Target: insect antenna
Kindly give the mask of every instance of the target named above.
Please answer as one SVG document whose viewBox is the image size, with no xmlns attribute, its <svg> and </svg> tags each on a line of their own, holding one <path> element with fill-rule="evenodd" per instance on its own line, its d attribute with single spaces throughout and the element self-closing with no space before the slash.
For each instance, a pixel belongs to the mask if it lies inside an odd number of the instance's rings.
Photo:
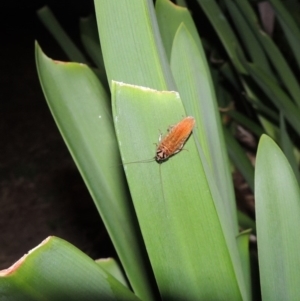
<svg viewBox="0 0 300 301">
<path fill-rule="evenodd" d="M 125 162 L 120 165 L 125 165 L 139 163 L 149 163 L 155 161 L 155 158 L 151 158 L 152 159 L 141 160 L 139 161 Z"/>
</svg>

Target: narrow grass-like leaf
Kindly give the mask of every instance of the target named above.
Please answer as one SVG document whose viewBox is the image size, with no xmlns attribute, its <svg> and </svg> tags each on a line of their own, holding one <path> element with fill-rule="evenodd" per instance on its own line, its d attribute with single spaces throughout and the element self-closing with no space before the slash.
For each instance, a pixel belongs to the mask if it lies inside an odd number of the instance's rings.
<svg viewBox="0 0 300 301">
<path fill-rule="evenodd" d="M 139 300 L 133 293 L 103 269 L 89 257 L 67 242 L 56 237 L 49 237 L 38 246 L 25 255 L 17 262 L 9 268 L 0 272 L 0 295 L 2 300 L 32 300 L 94 300 Z"/>
<path fill-rule="evenodd" d="M 98 68 L 93 70 L 101 82 L 107 92 L 109 93 L 110 91 L 107 79 L 106 71 L 105 71 L 103 59 L 101 52 L 100 44 L 99 44 L 93 39 L 89 36 L 82 34 L 81 37 L 82 42 L 87 52 L 97 67 Z"/>
<path fill-rule="evenodd" d="M 252 97 L 253 96 L 249 93 L 248 92 L 247 97 L 248 101 L 252 103 L 253 107 L 263 116 L 267 117 L 268 120 L 272 120 L 274 122 L 278 122 L 279 118 L 279 114 L 278 113 L 273 110 L 275 109 L 268 107 L 270 106 L 264 105 L 261 101 L 257 101 L 257 100 L 256 96 Z"/>
<path fill-rule="evenodd" d="M 254 90 L 251 85 L 249 85 L 245 79 L 242 79 L 243 85 L 246 92 L 247 99 L 252 103 L 253 107 L 261 114 L 257 116 L 266 134 L 270 136 L 275 139 L 278 135 L 277 136 L 278 131 L 275 125 L 274 124 L 274 119 L 276 123 L 278 119 L 275 118 L 279 115 L 270 108 L 262 103 L 262 101 L 260 100 L 262 96 L 265 97 L 265 95 L 262 91 L 259 98 L 257 91 L 254 91 Z"/>
<path fill-rule="evenodd" d="M 81 18 L 79 24 L 80 34 L 83 35 L 90 37 L 95 43 L 100 44 L 99 36 L 98 33 L 97 22 L 95 17 L 94 14 L 92 14 L 87 17 L 83 18 Z"/>
<path fill-rule="evenodd" d="M 38 16 L 42 22 L 53 36 L 58 43 L 71 61 L 88 64 L 86 63 L 88 63 L 86 59 L 79 49 L 77 47 L 66 33 L 59 23 L 56 19 L 51 10 L 46 6 L 45 6 L 37 11 Z"/>
<path fill-rule="evenodd" d="M 82 18 L 80 21 L 80 34 L 82 42 L 86 50 L 89 55 L 93 60 L 97 67 L 101 70 L 105 71 L 104 63 L 99 39 L 96 20 L 94 16 L 90 16 L 86 18 Z"/>
<path fill-rule="evenodd" d="M 89 55 L 92 60 L 97 67 L 94 71 L 100 80 L 105 89 L 109 94 L 109 86 L 105 68 L 104 63 L 99 37 L 96 19 L 94 15 L 90 15 L 89 17 L 80 19 L 80 35 L 82 43 L 86 51 Z"/>
<path fill-rule="evenodd" d="M 255 122 L 250 119 L 244 115 L 235 110 L 230 110 L 226 113 L 230 116 L 241 125 L 245 127 L 259 138 L 263 133 L 264 135 L 264 130 Z"/>
<path fill-rule="evenodd" d="M 289 66 L 284 57 L 271 38 L 261 31 L 257 34 L 262 37 L 262 41 L 266 51 L 274 67 L 277 71 L 278 75 L 288 91 L 290 95 L 299 108 L 300 106 L 300 101 L 299 97 L 300 93 L 300 87 L 296 78 Z"/>
<path fill-rule="evenodd" d="M 300 134 L 300 110 L 292 101 L 288 96 L 280 87 L 277 83 L 272 80 L 268 75 L 262 72 L 260 68 L 252 64 L 243 62 L 243 64 L 249 73 L 263 91 L 267 94 L 269 98 L 279 110 L 283 113 L 285 117 L 290 123 L 294 128 L 297 133 Z"/>
<path fill-rule="evenodd" d="M 273 72 L 270 67 L 266 56 L 259 42 L 256 37 L 251 30 L 244 17 L 236 6 L 232 0 L 225 0 L 226 5 L 232 19 L 235 25 L 236 30 L 239 32 L 240 39 L 243 41 L 246 50 L 249 54 L 252 60 L 252 62 L 260 66 L 265 72 L 271 76 Z"/>
<path fill-rule="evenodd" d="M 195 142 L 197 138 L 193 133 L 184 147 L 187 151 L 183 150 L 162 164 L 155 162 L 139 162 L 155 157 L 155 148 L 153 144 L 158 138 L 159 130 L 165 132 L 167 128 L 181 120 L 185 112 L 178 94 L 173 92 L 160 92 L 140 87 L 117 83 L 113 83 L 112 88 L 114 120 L 119 144 L 132 197 L 149 256 L 162 298 L 166 300 L 241 300 L 241 296 L 233 266 L 217 211 L 212 198 L 213 192 L 207 182 Z M 232 240 L 235 240 L 235 234 L 231 231 Z"/>
<path fill-rule="evenodd" d="M 230 157 L 232 161 L 236 167 L 241 173 L 245 179 L 252 191 L 254 191 L 254 169 L 250 161 L 246 155 L 245 152 L 238 143 L 232 135 L 227 128 L 224 127 L 223 129 L 228 152 Z"/>
<path fill-rule="evenodd" d="M 175 81 L 186 111 L 189 115 L 193 115 L 197 121 L 197 126 L 194 131 L 200 143 L 202 149 L 210 166 L 220 193 L 225 198 L 222 200 L 226 202 L 227 214 L 227 218 L 232 222 L 232 231 L 238 232 L 235 201 L 231 175 L 229 169 L 228 158 L 225 149 L 225 144 L 221 127 L 220 116 L 217 107 L 216 99 L 209 69 L 204 53 L 204 51 L 200 52 L 196 44 L 183 23 L 179 28 L 176 34 L 173 45 L 171 59 L 171 67 Z"/>
<path fill-rule="evenodd" d="M 277 74 L 281 80 L 284 84 L 292 98 L 294 100 L 298 107 L 300 107 L 300 97 L 299 99 L 300 91 L 300 87 L 297 80 L 288 64 L 278 48 L 271 38 L 259 28 L 259 23 L 256 19 L 248 0 L 234 0 L 237 5 L 247 21 L 249 25 L 264 49 L 277 72 Z"/>
<path fill-rule="evenodd" d="M 95 8 L 100 39 L 109 85 L 112 80 L 149 87 L 160 90 L 176 90 L 170 70 L 164 48 L 161 39 L 158 27 L 152 0 L 95 0 Z"/>
<path fill-rule="evenodd" d="M 298 183 L 290 166 L 286 158 L 276 144 L 268 136 L 263 135 L 260 141 L 258 149 L 255 174 L 255 189 L 256 211 L 257 235 L 259 263 L 260 276 L 262 295 L 262 300 L 295 300 L 299 299 L 300 293 L 300 276 L 299 272 L 300 260 L 299 254 L 300 244 L 299 236 L 300 220 L 300 195 Z"/>
<path fill-rule="evenodd" d="M 85 48 L 89 55 L 92 59 L 96 66 L 105 74 L 105 70 L 104 66 L 103 57 L 102 59 L 100 44 L 98 44 L 92 39 L 88 36 L 84 35 L 81 35 L 82 42 L 85 47 Z"/>
<path fill-rule="evenodd" d="M 276 15 L 288 41 L 295 57 L 298 65 L 298 68 L 300 68 L 300 51 L 299 53 L 300 45 L 300 32 L 299 28 L 297 24 L 282 2 L 283 1 L 275 0 L 271 0 L 268 2 L 270 2 L 276 13 Z"/>
<path fill-rule="evenodd" d="M 228 55 L 238 71 L 245 74 L 245 70 L 237 58 L 236 53 L 237 47 L 241 51 L 239 43 L 225 16 L 215 0 L 197 0 L 197 1 L 207 16 L 219 37 L 222 42 L 224 47 L 226 50 Z"/>
<path fill-rule="evenodd" d="M 233 69 L 232 65 L 227 62 L 223 64 L 220 69 L 221 72 L 224 76 L 237 91 L 239 91 L 241 90 L 241 86 L 240 81 L 239 81 L 236 73 Z"/>
<path fill-rule="evenodd" d="M 47 101 L 54 118 L 73 158 L 89 190 L 97 208 L 100 213 L 116 249 L 131 284 L 136 294 L 144 300 L 152 300 L 152 294 L 153 288 L 149 288 L 150 280 L 147 258 L 144 258 L 145 254 L 144 247 L 134 211 L 128 193 L 127 187 L 120 163 L 120 157 L 112 120 L 110 102 L 104 90 L 95 75 L 87 66 L 82 64 L 57 62 L 51 60 L 44 55 L 38 46 L 36 46 L 36 62 L 40 80 Z"/>
<path fill-rule="evenodd" d="M 294 146 L 290 138 L 286 128 L 285 120 L 283 114 L 280 114 L 280 144 L 281 148 L 288 160 L 294 172 L 296 178 L 299 183 L 300 183 L 300 176 L 298 166 L 294 152 Z"/>
</svg>

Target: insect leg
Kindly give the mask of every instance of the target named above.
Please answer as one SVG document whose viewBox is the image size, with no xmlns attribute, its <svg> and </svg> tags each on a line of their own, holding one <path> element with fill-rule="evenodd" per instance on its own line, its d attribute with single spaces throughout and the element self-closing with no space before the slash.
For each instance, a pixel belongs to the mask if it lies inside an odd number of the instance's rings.
<svg viewBox="0 0 300 301">
<path fill-rule="evenodd" d="M 176 126 L 174 125 L 170 125 L 167 130 L 169 132 Z"/>
<path fill-rule="evenodd" d="M 161 133 L 159 135 L 158 142 L 161 142 L 162 138 L 162 133 L 159 129 L 159 133 Z"/>
</svg>

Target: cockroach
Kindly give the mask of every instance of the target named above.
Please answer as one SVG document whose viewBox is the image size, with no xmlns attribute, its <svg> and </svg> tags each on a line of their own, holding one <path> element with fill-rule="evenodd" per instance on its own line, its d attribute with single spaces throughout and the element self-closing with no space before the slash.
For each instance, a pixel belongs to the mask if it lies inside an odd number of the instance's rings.
<svg viewBox="0 0 300 301">
<path fill-rule="evenodd" d="M 158 163 L 162 163 L 167 160 L 172 156 L 176 154 L 182 150 L 184 145 L 191 134 L 192 131 L 195 124 L 195 120 L 192 116 L 188 116 L 175 125 L 170 127 L 166 136 L 162 139 L 161 134 L 160 136 L 158 145 L 156 151 L 155 161 Z"/>
<path fill-rule="evenodd" d="M 175 125 L 169 127 L 167 134 L 163 138 L 161 133 L 159 137 L 159 142 L 156 149 L 156 153 L 154 158 L 147 160 L 124 163 L 124 165 L 128 164 L 137 163 L 143 163 L 155 161 L 160 164 L 166 161 L 171 157 L 178 153 L 183 149 L 184 145 L 188 139 L 191 134 L 195 124 L 195 120 L 192 116 L 188 116 L 183 119 Z M 162 183 L 161 169 L 159 167 L 159 171 L 161 182 Z M 162 186 L 162 192 L 164 200 L 165 200 L 163 185 Z"/>
<path fill-rule="evenodd" d="M 155 157 L 147 160 L 138 161 L 123 163 L 125 165 L 135 163 L 146 163 L 150 162 L 155 161 L 160 164 L 168 160 L 168 159 L 182 150 L 184 145 L 191 134 L 195 123 L 195 119 L 191 116 L 186 117 L 178 123 L 174 125 L 169 127 L 167 134 L 163 138 L 161 133 L 159 137 L 159 142 L 157 145 Z"/>
</svg>

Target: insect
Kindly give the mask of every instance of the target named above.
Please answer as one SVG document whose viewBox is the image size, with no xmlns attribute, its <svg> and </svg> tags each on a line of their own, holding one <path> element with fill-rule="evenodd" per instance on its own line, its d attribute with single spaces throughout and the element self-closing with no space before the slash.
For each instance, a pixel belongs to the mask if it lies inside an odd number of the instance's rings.
<svg viewBox="0 0 300 301">
<path fill-rule="evenodd" d="M 156 150 L 156 154 L 154 158 L 157 163 L 162 163 L 167 160 L 172 156 L 176 154 L 182 150 L 184 145 L 191 134 L 192 131 L 195 124 L 195 120 L 192 116 L 188 116 L 175 125 L 170 127 L 167 134 L 163 138 L 161 134 L 159 138 L 159 143 Z"/>
<path fill-rule="evenodd" d="M 136 163 L 146 163 L 150 162 L 155 161 L 160 164 L 168 160 L 172 156 L 176 154 L 182 150 L 184 145 L 191 134 L 195 124 L 195 120 L 192 116 L 188 116 L 175 125 L 169 127 L 167 134 L 162 138 L 162 134 L 160 134 L 159 139 L 159 144 L 157 145 L 155 157 L 147 160 L 129 162 L 123 163 L 124 165 Z"/>
<path fill-rule="evenodd" d="M 155 161 L 160 164 L 168 160 L 172 156 L 176 154 L 182 150 L 184 145 L 191 134 L 195 124 L 195 120 L 192 116 L 188 116 L 183 119 L 175 125 L 169 127 L 168 132 L 163 138 L 161 133 L 159 137 L 159 142 L 157 146 L 156 151 L 155 157 L 147 160 L 142 161 L 138 161 L 125 163 L 126 164 L 139 163 L 143 163 Z M 163 199 L 165 200 L 165 196 L 164 191 L 161 172 L 161 168 L 159 168 L 159 172 L 160 176 Z"/>
</svg>

